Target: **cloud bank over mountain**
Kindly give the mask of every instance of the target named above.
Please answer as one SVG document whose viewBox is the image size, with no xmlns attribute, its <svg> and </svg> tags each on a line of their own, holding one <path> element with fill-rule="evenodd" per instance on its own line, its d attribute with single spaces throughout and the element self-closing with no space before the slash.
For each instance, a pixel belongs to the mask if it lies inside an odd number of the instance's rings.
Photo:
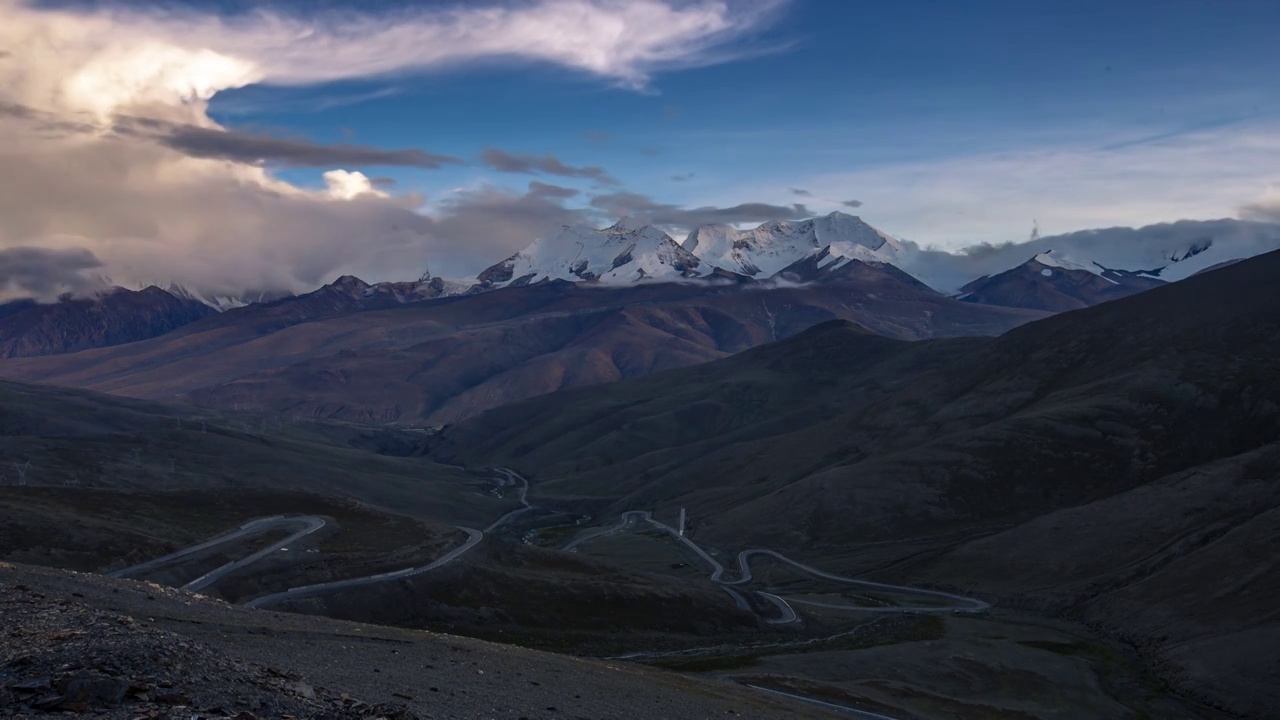
<svg viewBox="0 0 1280 720">
<path fill-rule="evenodd" d="M 531 234 L 583 218 L 542 185 L 526 194 L 496 188 L 470 189 L 432 203 L 417 194 L 394 195 L 355 168 L 365 166 L 402 166 L 429 169 L 462 161 L 450 155 L 417 148 L 385 149 L 352 144 L 322 145 L 302 139 L 261 136 L 223 127 L 208 115 L 209 100 L 221 91 L 258 83 L 296 85 L 437 69 L 469 63 L 519 60 L 558 66 L 628 88 L 643 88 L 658 71 L 723 62 L 743 55 L 731 42 L 771 19 L 781 4 L 772 0 L 729 2 L 554 0 L 377 14 L 346 12 L 303 19 L 271 11 L 225 16 L 188 10 L 58 9 L 0 0 L 0 168 L 0 250 L 37 247 L 51 258 L 92 257 L 94 262 L 54 264 L 72 273 L 9 273 L 5 293 L 46 295 L 63 290 L 82 291 L 100 274 L 125 283 L 178 279 L 212 293 L 234 293 L 249 288 L 307 288 L 345 271 L 375 278 L 403 275 L 428 261 L 460 271 L 522 246 Z M 602 169 L 556 165 L 553 157 L 504 154 L 500 169 L 611 179 Z M 279 166 L 323 169 L 324 188 L 303 187 L 277 175 Z"/>
</svg>

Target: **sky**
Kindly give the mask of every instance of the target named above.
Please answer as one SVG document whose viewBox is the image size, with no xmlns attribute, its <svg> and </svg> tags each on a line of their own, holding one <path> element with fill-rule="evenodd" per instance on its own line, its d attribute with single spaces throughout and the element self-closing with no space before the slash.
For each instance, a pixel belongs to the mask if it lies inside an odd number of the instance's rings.
<svg viewBox="0 0 1280 720">
<path fill-rule="evenodd" d="M 123 283 L 175 281 L 217 292 L 312 287 L 349 271 L 371 281 L 414 278 L 426 270 L 449 277 L 467 277 L 565 224 L 608 225 L 625 213 L 647 218 L 677 236 L 702 223 L 754 224 L 845 210 L 920 246 L 949 250 L 1026 239 L 1035 223 L 1043 234 L 1191 219 L 1280 219 L 1280 4 L 1261 0 L 1075 0 L 867 3 L 838 0 L 635 0 L 309 1 L 29 2 L 0 2 L 0 283 L 30 295 L 75 288 L 103 275 Z"/>
</svg>

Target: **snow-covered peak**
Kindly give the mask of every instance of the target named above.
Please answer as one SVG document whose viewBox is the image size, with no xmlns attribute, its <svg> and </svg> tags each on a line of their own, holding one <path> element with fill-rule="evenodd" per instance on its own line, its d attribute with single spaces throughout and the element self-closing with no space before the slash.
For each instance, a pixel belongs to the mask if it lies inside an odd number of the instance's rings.
<svg viewBox="0 0 1280 720">
<path fill-rule="evenodd" d="M 1138 228 L 1121 227 L 1080 231 L 1061 235 L 1037 237 L 1023 243 L 990 245 L 975 252 L 950 252 L 920 248 L 911 244 L 899 267 L 944 292 L 955 292 L 975 278 L 996 275 L 1025 263 L 1032 257 L 1047 267 L 1072 265 L 1114 281 L 1129 277 L 1153 279 L 1169 282 L 1178 281 L 1225 263 L 1280 249 L 1280 225 L 1229 219 L 1203 221 L 1181 221 Z"/>
<path fill-rule="evenodd" d="M 291 296 L 295 293 L 287 291 L 249 291 L 238 294 L 227 294 L 197 290 L 175 283 L 169 283 L 165 288 L 169 293 L 181 298 L 196 300 L 220 312 L 260 302 L 267 302 Z"/>
<path fill-rule="evenodd" d="M 1161 243 L 1133 244 L 1127 247 L 1089 248 L 1100 257 L 1091 257 L 1086 262 L 1052 249 L 1042 252 L 1035 257 L 1034 261 L 1047 267 L 1087 271 L 1105 277 L 1116 274 L 1141 276 L 1170 280 L 1182 279 L 1223 261 L 1221 254 L 1210 252 L 1215 244 L 1211 238 L 1200 238 L 1196 240 Z M 1084 248 L 1077 248 L 1076 253 L 1087 252 Z"/>
<path fill-rule="evenodd" d="M 623 233 L 641 230 L 650 226 L 640 218 L 633 215 L 625 215 L 618 220 L 615 224 L 606 229 L 608 232 Z"/>
<path fill-rule="evenodd" d="M 893 263 L 903 254 L 903 247 L 898 241 L 855 216 L 839 212 L 834 212 L 828 215 L 801 221 L 778 221 L 766 223 L 750 230 L 740 230 L 724 225 L 709 225 L 695 228 L 684 242 L 684 249 L 693 252 L 710 264 L 741 274 L 756 277 L 769 277 L 800 260 L 825 250 L 839 263 L 854 259 L 870 262 Z"/>
<path fill-rule="evenodd" d="M 1104 269 L 1094 263 L 1086 263 L 1075 260 L 1064 254 L 1051 249 L 1036 255 L 1031 261 L 1046 268 L 1057 268 L 1067 270 L 1081 270 L 1102 276 Z"/>
<path fill-rule="evenodd" d="M 480 273 L 479 280 L 484 287 L 501 287 L 511 284 L 529 284 L 550 280 L 591 281 L 603 284 L 624 284 L 642 280 L 674 280 L 708 275 L 712 270 L 660 229 L 624 218 L 612 227 L 597 230 L 586 226 L 566 226 L 558 233 L 541 238 L 506 260 Z"/>
</svg>

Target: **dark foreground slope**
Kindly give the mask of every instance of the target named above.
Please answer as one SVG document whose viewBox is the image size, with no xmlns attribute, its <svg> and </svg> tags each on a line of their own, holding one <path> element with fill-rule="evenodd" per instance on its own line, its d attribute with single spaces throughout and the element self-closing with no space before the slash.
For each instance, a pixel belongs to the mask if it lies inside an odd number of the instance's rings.
<svg viewBox="0 0 1280 720">
<path fill-rule="evenodd" d="M 933 580 L 1095 623 L 1145 648 L 1180 689 L 1223 707 L 1247 713 L 1280 701 L 1269 681 L 1279 661 L 1276 557 L 1265 548 L 1276 536 L 1280 486 L 1273 459 L 1280 428 L 1280 302 L 1280 253 L 1272 253 L 1171 286 L 1031 324 L 996 338 L 902 342 L 876 336 L 854 325 L 833 323 L 723 361 L 594 390 L 565 392 L 490 412 L 444 431 L 435 450 L 440 457 L 511 465 L 534 476 L 536 496 L 561 498 L 605 515 L 645 507 L 669 513 L 687 505 L 699 537 L 727 549 L 762 546 L 791 549 L 850 572 L 878 571 L 885 578 Z"/>
<path fill-rule="evenodd" d="M 631 665 L 584 660 L 445 635 L 247 609 L 192 594 L 136 582 L 22 566 L 0 565 L 0 610 L 6 629 L 0 637 L 0 714 L 40 710 L 116 718 L 151 717 L 281 717 L 491 719 L 590 717 L 594 719 L 743 717 L 760 718 L 807 718 L 828 716 L 812 705 L 797 705 L 726 683 L 702 681 Z"/>
<path fill-rule="evenodd" d="M 373 293 L 350 278 L 305 296 L 234 310 L 146 342 L 65 356 L 0 362 L 0 375 L 19 380 L 73 386 L 140 398 L 184 400 L 204 406 L 405 425 L 439 424 L 464 418 L 486 409 L 565 388 L 610 382 L 708 361 L 789 336 L 831 319 L 855 319 L 882 334 L 902 338 L 995 334 L 1044 315 L 1040 312 L 965 303 L 943 297 L 892 270 L 851 262 L 837 282 L 796 287 L 727 279 L 693 283 L 648 284 L 608 290 L 558 282 L 467 296 L 406 303 L 398 294 Z"/>
</svg>

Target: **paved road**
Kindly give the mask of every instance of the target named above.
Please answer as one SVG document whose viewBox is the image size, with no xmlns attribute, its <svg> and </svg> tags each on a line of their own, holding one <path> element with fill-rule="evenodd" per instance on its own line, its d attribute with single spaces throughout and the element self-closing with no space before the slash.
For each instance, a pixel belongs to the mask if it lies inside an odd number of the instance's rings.
<svg viewBox="0 0 1280 720">
<path fill-rule="evenodd" d="M 807 574 L 845 584 L 850 584 L 869 589 L 890 591 L 932 598 L 948 603 L 950 607 L 932 606 L 895 606 L 873 607 L 851 606 L 792 599 L 788 602 L 821 607 L 840 609 L 854 608 L 864 612 L 903 612 L 926 613 L 982 612 L 991 608 L 990 604 L 981 600 L 944 592 L 868 581 L 834 575 L 795 561 L 774 551 L 766 549 L 749 549 L 738 554 L 739 579 L 732 581 L 721 581 L 735 585 L 749 582 L 752 578 L 749 562 L 751 557 L 758 555 L 770 556 Z"/>
<path fill-rule="evenodd" d="M 260 597 L 245 603 L 246 607 L 263 607 L 285 601 L 331 592 L 337 590 L 412 577 L 436 569 L 457 559 L 477 545 L 483 538 L 485 532 L 492 532 L 520 514 L 534 508 L 527 500 L 529 488 L 527 479 L 509 468 L 496 468 L 506 481 L 501 484 L 521 484 L 518 500 L 522 506 L 505 514 L 482 531 L 471 528 L 459 526 L 469 537 L 466 542 L 428 565 L 357 578 L 329 582 L 291 588 L 282 592 Z"/>
<path fill-rule="evenodd" d="M 257 562 L 324 527 L 326 521 L 316 516 L 291 517 L 274 516 L 251 521 L 234 530 L 198 544 L 137 565 L 110 573 L 111 577 L 126 577 L 171 564 L 220 545 L 263 533 L 275 528 L 302 525 L 301 529 L 287 537 L 259 551 L 219 567 L 183 586 L 185 590 L 198 591 L 214 584 L 230 573 Z M 348 588 L 411 577 L 434 570 L 455 560 L 474 548 L 483 538 L 484 531 L 458 526 L 468 537 L 464 543 L 427 565 L 367 576 L 291 588 L 282 592 L 259 597 L 244 604 L 248 607 L 263 607 L 284 601 L 302 598 Z M 509 512 L 490 525 L 486 531 L 491 532 L 532 507 L 527 500 L 529 488 L 527 480 L 514 471 L 506 468 L 497 468 L 505 484 L 521 484 L 518 500 L 522 506 Z"/>
<path fill-rule="evenodd" d="M 519 482 L 522 486 L 518 498 L 521 506 L 505 514 L 485 529 L 485 532 L 492 532 L 515 517 L 534 508 L 527 500 L 529 488 L 527 480 L 514 471 L 507 468 L 496 468 L 497 472 L 503 475 L 509 483 Z"/>
<path fill-rule="evenodd" d="M 231 562 L 217 568 L 184 585 L 183 589 L 196 592 L 213 584 L 229 574 L 265 558 L 294 543 L 298 540 L 323 528 L 326 523 L 321 517 L 307 516 L 294 519 L 305 523 L 305 527 L 283 539 L 243 558 Z"/>
<path fill-rule="evenodd" d="M 814 698 L 781 691 L 770 688 L 744 682 L 745 686 L 756 690 L 781 696 L 837 710 L 867 720 L 898 720 L 896 718 L 825 701 Z"/>
<path fill-rule="evenodd" d="M 672 527 L 655 520 L 648 511 L 630 511 L 623 514 L 619 523 L 585 534 L 562 548 L 570 553 L 583 543 L 630 528 L 638 521 L 644 521 L 664 531 L 698 555 L 712 569 L 709 579 L 717 583 L 733 596 L 739 607 L 750 609 L 749 603 L 732 587 L 747 584 L 753 579 L 750 563 L 752 557 L 762 555 L 772 557 L 812 576 L 869 589 L 884 590 L 933 599 L 944 603 L 937 605 L 900 605 L 876 607 L 859 606 L 794 599 L 786 599 L 774 594 L 762 592 L 757 593 L 779 609 L 780 617 L 765 620 L 771 624 L 786 624 L 799 621 L 799 617 L 791 604 L 797 604 L 834 609 L 876 613 L 969 613 L 982 612 L 990 608 L 990 604 L 981 600 L 938 591 L 869 581 L 835 575 L 795 561 L 773 550 L 756 548 L 742 551 L 737 555 L 738 579 L 725 580 L 725 567 L 707 552 Z"/>
<path fill-rule="evenodd" d="M 458 527 L 469 535 L 465 543 L 427 565 L 415 568 L 410 568 L 367 576 L 291 588 L 285 591 L 260 597 L 245 603 L 246 607 L 260 608 L 286 601 L 332 592 L 338 590 L 411 577 L 434 570 L 455 560 L 467 552 L 480 542 L 484 536 L 483 532 L 472 528 Z"/>
<path fill-rule="evenodd" d="M 290 517 L 272 516 L 251 521 L 234 530 L 198 544 L 143 563 L 109 573 L 110 577 L 128 577 L 165 566 L 221 545 L 262 534 L 276 528 L 302 526 L 298 531 L 248 556 L 221 566 L 184 585 L 183 589 L 197 591 L 211 585 L 232 572 L 258 561 L 323 528 L 326 522 L 321 518 L 313 516 Z"/>
</svg>

